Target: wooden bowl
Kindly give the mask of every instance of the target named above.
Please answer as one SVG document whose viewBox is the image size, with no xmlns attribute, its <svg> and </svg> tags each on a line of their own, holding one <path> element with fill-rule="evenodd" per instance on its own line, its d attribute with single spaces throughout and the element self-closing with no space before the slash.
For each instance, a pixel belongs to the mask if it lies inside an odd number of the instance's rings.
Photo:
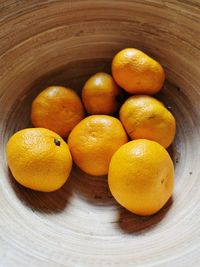
<svg viewBox="0 0 200 267">
<path fill-rule="evenodd" d="M 32 266 L 105 267 L 109 266 L 116 267 L 148 266 L 179 267 L 200 266 L 200 256 L 199 251 L 200 237 L 200 111 L 200 6 L 197 0 L 185 1 L 150 0 L 140 1 L 121 0 L 100 1 L 94 0 L 72 1 L 40 0 L 26 1 L 8 0 L 0 2 L 0 118 L 1 132 L 0 205 L 0 265 L 4 267 L 23 266 Z M 116 52 L 125 47 L 135 47 L 143 50 L 159 61 L 165 68 L 167 79 L 164 89 L 160 95 L 176 117 L 178 127 L 175 143 L 171 149 L 176 171 L 174 196 L 159 213 L 150 217 L 140 217 L 130 213 L 116 204 L 109 191 L 106 177 L 94 177 L 86 175 L 75 167 L 68 182 L 59 191 L 52 193 L 39 193 L 24 188 L 15 182 L 8 170 L 5 158 L 5 145 L 9 137 L 17 130 L 29 126 L 30 105 L 35 95 L 48 85 L 56 84 L 70 86 L 79 92 L 85 80 L 97 71 L 110 71 L 111 59 Z"/>
</svg>

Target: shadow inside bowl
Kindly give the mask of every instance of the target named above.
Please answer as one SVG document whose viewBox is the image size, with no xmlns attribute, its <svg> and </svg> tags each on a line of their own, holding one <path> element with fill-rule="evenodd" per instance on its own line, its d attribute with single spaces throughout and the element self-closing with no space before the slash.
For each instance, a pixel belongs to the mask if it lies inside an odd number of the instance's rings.
<svg viewBox="0 0 200 267">
<path fill-rule="evenodd" d="M 42 213 L 49 213 L 47 214 L 54 213 L 61 213 L 67 206 L 72 195 L 72 192 L 70 182 L 68 181 L 64 184 L 62 188 L 56 191 L 52 192 L 41 192 L 32 190 L 25 187 L 21 185 L 15 180 L 10 171 L 9 172 L 9 180 L 12 187 L 15 193 L 20 200 L 29 208 L 34 212 L 35 211 Z"/>
<path fill-rule="evenodd" d="M 165 205 L 160 211 L 153 215 L 149 216 L 142 216 L 136 215 L 130 212 L 124 208 L 123 207 L 119 207 L 118 220 L 117 222 L 120 229 L 121 230 L 126 234 L 137 233 L 139 234 L 140 232 L 144 233 L 144 231 L 148 231 L 162 221 L 171 207 L 173 203 L 173 198 L 171 197 Z"/>
<path fill-rule="evenodd" d="M 108 184 L 107 180 L 107 176 L 92 176 L 87 174 L 82 171 L 74 164 L 71 175 L 71 181 L 73 189 L 73 192 L 77 194 L 77 195 L 89 203 L 93 205 L 103 205 L 108 206 L 113 204 L 114 203 L 114 199 L 111 194 Z"/>
<path fill-rule="evenodd" d="M 116 207 L 117 213 L 117 220 L 113 223 L 116 223 L 118 228 L 125 234 L 137 233 L 149 230 L 163 219 L 173 203 L 173 199 L 171 197 L 163 208 L 159 212 L 154 215 L 150 216 L 139 216 L 132 213 L 127 210 L 116 203 L 115 199 L 113 198 L 109 189 L 106 176 L 98 177 L 88 175 L 82 172 L 78 167 L 74 165 L 71 174 L 69 178 L 62 188 L 54 192 L 47 193 L 31 190 L 22 186 L 15 180 L 10 171 L 9 172 L 9 180 L 12 187 L 15 193 L 20 200 L 29 208 L 34 212 L 35 211 L 42 213 L 51 214 L 60 213 L 67 209 L 68 203 L 70 206 L 70 199 L 77 196 L 91 205 L 102 206 L 112 206 Z"/>
<path fill-rule="evenodd" d="M 60 213 L 66 208 L 69 203 L 71 196 L 75 195 L 93 205 L 109 205 L 114 203 L 114 200 L 110 192 L 107 181 L 107 176 L 97 177 L 89 175 L 83 172 L 74 164 L 70 176 L 65 184 L 59 190 L 52 192 L 41 192 L 29 189 L 19 184 L 14 178 L 10 170 L 8 171 L 9 181 L 15 193 L 20 200 L 28 207 L 35 211 L 43 213 Z"/>
</svg>

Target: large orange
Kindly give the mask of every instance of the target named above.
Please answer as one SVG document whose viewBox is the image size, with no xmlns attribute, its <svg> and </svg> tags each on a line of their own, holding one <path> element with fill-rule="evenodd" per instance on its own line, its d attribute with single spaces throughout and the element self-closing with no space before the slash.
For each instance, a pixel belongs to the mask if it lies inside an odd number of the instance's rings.
<svg viewBox="0 0 200 267">
<path fill-rule="evenodd" d="M 120 110 L 120 119 L 126 130 L 131 139 L 140 139 L 142 138 L 156 141 L 162 145 L 166 148 L 172 143 L 175 136 L 176 128 L 176 122 L 174 117 L 172 114 L 160 101 L 153 97 L 145 95 L 135 95 L 137 96 L 132 96 L 125 101 Z"/>
<path fill-rule="evenodd" d="M 91 115 L 83 120 L 77 125 L 73 129 L 68 138 L 68 144 L 73 158 L 75 162 L 82 170 L 91 175 L 104 175 L 108 173 L 108 169 L 111 158 L 114 153 L 119 147 L 127 142 L 127 136 L 124 129 L 119 120 L 113 117 L 106 115 Z"/>
<path fill-rule="evenodd" d="M 53 132 L 47 129 L 39 128 L 30 128 L 19 131 L 12 136 L 9 140 L 7 144 L 6 152 L 8 165 L 14 177 L 19 183 L 28 188 L 40 191 L 49 192 L 59 189 L 67 180 L 72 166 L 72 158 L 68 146 L 60 136 Z"/>
<path fill-rule="evenodd" d="M 47 88 L 38 95 L 35 99 L 32 104 L 31 118 L 32 122 L 35 127 L 40 127 L 50 129 L 58 134 L 63 137 L 67 137 L 69 133 L 78 122 L 84 118 L 84 109 L 80 99 L 76 92 L 69 88 L 58 86 L 52 86 Z"/>
<path fill-rule="evenodd" d="M 124 207 L 135 214 L 142 215 L 151 215 L 159 211 L 165 204 L 172 195 L 174 183 L 174 168 L 173 163 L 167 151 L 159 144 L 153 141 L 142 139 L 132 141 L 122 146 L 113 156 L 110 164 L 108 178 L 109 186 L 112 194 L 117 201 Z"/>
<path fill-rule="evenodd" d="M 155 60 L 150 57 L 146 54 L 139 50 L 134 48 L 126 48 L 117 53 L 113 59 L 112 64 L 112 73 L 115 80 L 123 89 L 130 93 L 139 94 L 154 94 L 158 92 L 162 88 L 165 78 L 165 74 L 163 69 L 161 65 Z"/>
<path fill-rule="evenodd" d="M 109 115 L 114 113 L 117 109 L 118 108 L 121 91 L 120 89 L 115 82 L 111 75 L 108 74 L 103 72 L 99 72 L 89 78 L 86 82 L 83 88 L 82 92 L 82 96 L 83 102 L 88 113 L 91 114 L 100 114 Z"/>
</svg>

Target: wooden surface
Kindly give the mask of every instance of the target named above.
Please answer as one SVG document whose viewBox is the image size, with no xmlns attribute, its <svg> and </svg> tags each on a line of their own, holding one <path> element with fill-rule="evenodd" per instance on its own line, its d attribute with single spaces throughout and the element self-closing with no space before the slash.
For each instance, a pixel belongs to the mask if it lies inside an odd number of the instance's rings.
<svg viewBox="0 0 200 267">
<path fill-rule="evenodd" d="M 162 0 L 128 1 L 76 1 L 34 0 L 30 1 L 0 0 L 0 147 L 1 151 L 0 172 L 0 267 L 24 266 L 113 267 L 151 266 L 174 267 L 196 267 L 200 265 L 200 111 L 200 2 L 181 0 L 168 1 Z M 161 96 L 176 116 L 178 127 L 177 137 L 171 152 L 176 167 L 175 193 L 164 209 L 154 216 L 145 218 L 133 215 L 117 205 L 111 196 L 107 186 L 106 177 L 91 177 L 74 168 L 70 178 L 61 190 L 53 193 L 40 193 L 25 189 L 14 181 L 7 168 L 5 157 L 5 145 L 9 136 L 17 130 L 29 125 L 30 104 L 34 96 L 47 85 L 52 84 L 68 85 L 79 91 L 83 83 L 89 75 L 101 70 L 110 71 L 110 60 L 117 51 L 126 47 L 135 47 L 144 50 L 162 63 L 166 71 L 168 81 Z"/>
</svg>

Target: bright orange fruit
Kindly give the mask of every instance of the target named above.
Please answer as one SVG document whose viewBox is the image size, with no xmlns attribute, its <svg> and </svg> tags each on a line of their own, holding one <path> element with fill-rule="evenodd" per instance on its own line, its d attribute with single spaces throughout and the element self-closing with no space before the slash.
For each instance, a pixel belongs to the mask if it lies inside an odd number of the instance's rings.
<svg viewBox="0 0 200 267">
<path fill-rule="evenodd" d="M 113 117 L 106 115 L 91 115 L 83 120 L 77 125 L 73 129 L 68 138 L 68 142 L 71 153 L 74 160 L 78 167 L 88 174 L 97 176 L 102 175 L 107 175 L 108 171 L 109 164 L 112 156 L 117 149 L 128 141 L 126 133 L 120 121 Z"/>
<path fill-rule="evenodd" d="M 132 94 L 154 94 L 161 90 L 165 79 L 165 74 L 163 69 L 161 65 L 155 60 L 150 57 L 146 54 L 139 50 L 134 48 L 126 48 L 117 53 L 113 59 L 112 64 L 112 73 L 114 78 L 118 85 L 128 92 Z"/>
<path fill-rule="evenodd" d="M 139 139 L 127 143 L 119 148 L 112 158 L 109 169 L 108 178 L 109 186 L 112 194 L 117 201 L 117 202 L 130 211 L 136 214 L 145 216 L 154 214 L 161 209 L 172 195 L 174 184 L 174 168 L 173 163 L 167 151 L 159 144 L 153 141 L 143 139 Z"/>
<path fill-rule="evenodd" d="M 132 96 L 125 101 L 120 110 L 120 119 L 126 130 L 131 139 L 147 139 L 156 141 L 162 145 L 166 148 L 173 142 L 175 136 L 176 128 L 176 122 L 174 117 L 170 111 L 164 106 L 162 102 L 153 97 L 145 95 L 135 95 L 137 96 Z"/>
<path fill-rule="evenodd" d="M 84 118 L 84 110 L 83 106 L 79 97 L 73 89 L 67 88 L 59 86 L 52 86 L 47 88 L 38 95 L 34 100 L 32 104 L 31 117 L 32 124 L 36 127 L 46 128 L 55 132 L 63 137 L 67 137 L 69 133 L 73 128 L 76 124 Z"/>
<path fill-rule="evenodd" d="M 29 128 L 16 132 L 9 140 L 6 149 L 6 153 L 8 165 L 14 177 L 19 183 L 28 188 L 36 190 L 45 192 L 49 192 L 54 191 L 60 188 L 67 180 L 71 170 L 72 164 L 72 158 L 68 146 L 65 142 L 60 136 L 53 132 L 47 129 L 41 128 Z"/>
<path fill-rule="evenodd" d="M 84 105 L 86 109 L 89 114 L 99 114 L 110 115 L 114 113 L 117 109 L 119 104 L 118 101 L 118 97 L 120 97 L 121 90 L 120 89 L 115 82 L 111 75 L 108 74 L 103 72 L 99 72 L 89 78 L 86 82 L 83 88 L 82 93 L 82 98 Z"/>
</svg>

